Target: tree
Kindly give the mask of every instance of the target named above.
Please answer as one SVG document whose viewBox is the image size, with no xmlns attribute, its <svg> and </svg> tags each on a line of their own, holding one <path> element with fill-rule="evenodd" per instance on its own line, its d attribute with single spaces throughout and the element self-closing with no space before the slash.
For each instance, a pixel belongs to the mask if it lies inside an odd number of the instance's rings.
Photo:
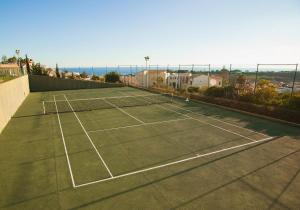
<svg viewBox="0 0 300 210">
<path fill-rule="evenodd" d="M 17 59 L 14 55 L 13 57 L 11 57 L 7 59 L 7 63 L 17 63 Z"/>
<path fill-rule="evenodd" d="M 58 66 L 58 64 L 56 64 L 56 68 L 55 71 L 56 69 L 56 74 L 57 78 L 60 78 L 60 74 Z"/>
<path fill-rule="evenodd" d="M 119 74 L 116 72 L 110 72 L 106 74 L 105 77 L 105 82 L 107 82 L 114 83 L 119 82 L 120 78 Z"/>
<path fill-rule="evenodd" d="M 229 79 L 230 75 L 229 72 L 225 67 L 224 65 L 223 68 L 218 72 L 222 78 L 223 80 L 223 85 L 227 86 L 228 84 L 229 86 Z"/>
<path fill-rule="evenodd" d="M 257 85 L 255 95 L 255 100 L 257 103 L 266 104 L 275 104 L 279 102 L 275 100 L 278 99 L 278 93 L 276 90 L 276 86 L 268 80 L 260 80 Z"/>
<path fill-rule="evenodd" d="M 91 79 L 94 80 L 99 80 L 100 79 L 99 76 L 98 76 L 94 74 L 93 74 Z"/>
<path fill-rule="evenodd" d="M 236 84 L 238 84 L 238 86 L 243 87 L 245 86 L 246 82 L 246 77 L 243 75 L 239 75 L 237 79 L 236 80 Z"/>
<path fill-rule="evenodd" d="M 84 70 L 80 75 L 81 78 L 88 78 L 88 76 L 86 72 Z"/>
<path fill-rule="evenodd" d="M 40 63 L 35 63 L 37 64 L 32 65 L 32 73 L 35 75 L 44 75 L 45 73 L 45 68 L 40 65 Z"/>
<path fill-rule="evenodd" d="M 72 73 L 70 79 L 75 79 L 75 76 L 73 72 Z"/>
<path fill-rule="evenodd" d="M 157 86 L 161 86 L 163 84 L 164 80 L 160 75 L 157 79 L 157 84 L 158 82 Z"/>
<path fill-rule="evenodd" d="M 1 63 L 4 64 L 8 63 L 7 62 L 7 56 L 3 55 L 1 59 Z"/>
<path fill-rule="evenodd" d="M 26 67 L 27 73 L 28 74 L 32 73 L 31 72 L 30 65 L 29 64 L 29 60 L 27 56 L 27 53 L 25 56 Z"/>
</svg>

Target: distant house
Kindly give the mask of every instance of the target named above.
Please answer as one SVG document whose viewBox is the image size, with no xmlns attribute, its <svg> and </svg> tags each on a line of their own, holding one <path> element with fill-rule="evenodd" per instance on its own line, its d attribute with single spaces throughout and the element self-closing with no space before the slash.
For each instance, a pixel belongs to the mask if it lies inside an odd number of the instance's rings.
<svg viewBox="0 0 300 210">
<path fill-rule="evenodd" d="M 207 75 L 202 74 L 198 75 L 193 75 L 192 79 L 191 86 L 202 88 L 212 87 L 213 86 L 218 87 L 222 87 L 223 78 L 219 76 L 213 75 L 209 76 Z"/>
<path fill-rule="evenodd" d="M 18 76 L 21 74 L 20 69 L 20 67 L 15 63 L 11 63 L 7 64 L 0 64 L 0 75 Z"/>
<path fill-rule="evenodd" d="M 191 80 L 192 74 L 188 72 L 180 73 L 178 73 L 174 72 L 176 73 L 169 73 L 167 80 L 167 84 L 172 87 L 175 88 L 186 88 L 191 85 Z"/>
<path fill-rule="evenodd" d="M 139 72 L 135 75 L 135 77 L 136 81 L 139 86 L 146 87 L 152 87 L 157 85 L 166 84 L 168 74 L 166 70 L 144 70 Z"/>
<path fill-rule="evenodd" d="M 46 70 L 46 74 L 50 77 L 57 77 L 56 72 L 56 71 L 51 68 L 47 68 Z"/>
</svg>

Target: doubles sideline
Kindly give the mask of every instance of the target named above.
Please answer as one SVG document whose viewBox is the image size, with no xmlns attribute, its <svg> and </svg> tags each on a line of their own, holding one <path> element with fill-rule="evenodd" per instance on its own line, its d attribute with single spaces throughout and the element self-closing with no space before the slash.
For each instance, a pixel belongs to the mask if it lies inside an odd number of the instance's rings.
<svg viewBox="0 0 300 210">
<path fill-rule="evenodd" d="M 66 154 L 67 162 L 70 174 L 73 187 L 77 186 L 75 184 L 75 183 L 73 175 L 72 169 L 69 158 L 68 153 L 66 146 L 65 139 L 64 140 L 64 135 L 61 124 L 60 117 L 58 111 L 57 105 L 56 103 L 55 96 L 53 96 L 56 109 L 57 116 L 60 129 L 61 135 L 63 142 L 65 153 Z"/>
<path fill-rule="evenodd" d="M 113 176 L 113 175 L 107 165 L 103 158 L 97 149 L 93 142 L 91 138 L 88 134 L 86 130 L 80 120 L 70 103 L 65 95 L 64 96 L 73 113 L 77 119 L 84 132 L 89 140 L 91 144 L 101 161 L 112 178 Z"/>
</svg>

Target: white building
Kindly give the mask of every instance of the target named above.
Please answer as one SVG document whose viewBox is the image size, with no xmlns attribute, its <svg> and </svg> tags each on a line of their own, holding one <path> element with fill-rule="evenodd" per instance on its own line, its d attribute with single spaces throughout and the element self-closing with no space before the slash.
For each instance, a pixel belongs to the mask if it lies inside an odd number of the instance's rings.
<svg viewBox="0 0 300 210">
<path fill-rule="evenodd" d="M 149 87 L 159 86 L 162 85 L 166 85 L 167 79 L 169 75 L 166 70 L 145 70 L 138 72 L 135 76 L 135 82 L 136 82 L 138 86 L 150 88 Z"/>
<path fill-rule="evenodd" d="M 210 76 L 202 74 L 200 75 L 193 75 L 191 85 L 192 86 L 201 88 L 205 88 L 214 86 L 218 87 L 222 87 L 222 77 L 217 76 L 213 75 Z"/>
</svg>

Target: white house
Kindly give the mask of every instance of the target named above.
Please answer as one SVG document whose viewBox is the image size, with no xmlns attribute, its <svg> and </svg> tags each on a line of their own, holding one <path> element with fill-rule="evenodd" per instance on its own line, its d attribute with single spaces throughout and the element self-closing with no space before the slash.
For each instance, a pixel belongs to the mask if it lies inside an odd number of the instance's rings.
<svg viewBox="0 0 300 210">
<path fill-rule="evenodd" d="M 168 73 L 167 83 L 169 87 L 170 86 L 174 88 L 185 88 L 191 85 L 191 80 L 192 74 L 187 72 L 185 73 Z"/>
<path fill-rule="evenodd" d="M 138 85 L 138 86 L 147 87 L 147 88 L 149 87 L 156 86 L 158 82 L 158 85 L 162 84 L 166 84 L 169 73 L 168 74 L 166 70 L 145 70 L 138 72 L 135 76 L 135 80 Z"/>
<path fill-rule="evenodd" d="M 222 87 L 222 77 L 217 76 L 213 75 L 210 76 L 202 74 L 200 75 L 193 75 L 191 85 L 192 86 L 201 88 L 205 88 L 214 86 L 218 87 Z"/>
</svg>

